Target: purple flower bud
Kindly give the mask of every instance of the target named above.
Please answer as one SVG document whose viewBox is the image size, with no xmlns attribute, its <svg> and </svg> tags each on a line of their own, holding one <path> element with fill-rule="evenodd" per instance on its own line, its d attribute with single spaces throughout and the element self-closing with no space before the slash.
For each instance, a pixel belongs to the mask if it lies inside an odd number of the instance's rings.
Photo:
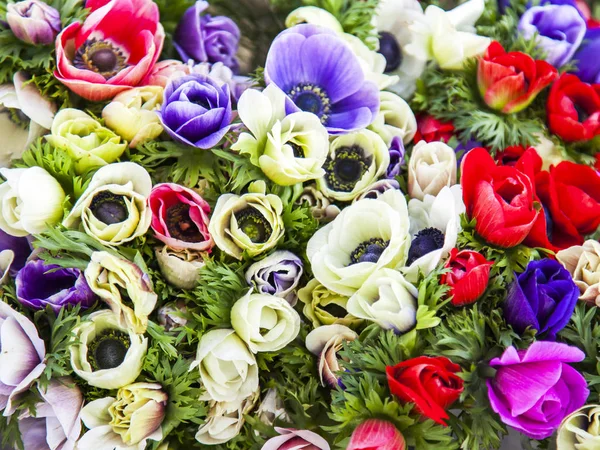
<svg viewBox="0 0 600 450">
<path fill-rule="evenodd" d="M 61 29 L 61 24 L 59 12 L 42 1 L 36 0 L 27 0 L 14 3 L 7 4 L 7 14 L 6 18 L 9 25 L 15 36 L 19 39 L 25 42 L 36 45 L 48 45 L 53 43 L 57 34 Z"/>
<path fill-rule="evenodd" d="M 84 308 L 90 307 L 96 301 L 93 293 L 80 270 L 73 268 L 62 268 L 56 265 L 47 265 L 41 260 L 35 260 L 27 263 L 18 273 L 16 279 L 16 291 L 18 300 L 25 306 L 34 309 L 43 309 L 49 304 L 56 313 L 64 306 L 80 304 Z"/>
<path fill-rule="evenodd" d="M 302 260 L 297 256 L 289 251 L 279 250 L 265 258 L 251 265 L 246 272 L 246 280 L 249 285 L 255 285 L 257 290 L 260 294 L 269 294 L 284 298 L 293 306 L 297 300 L 295 289 L 298 285 L 303 272 L 303 267 Z"/>
<path fill-rule="evenodd" d="M 386 172 L 386 178 L 393 179 L 401 173 L 401 167 L 405 161 L 405 150 L 403 142 L 400 137 L 397 136 L 392 139 L 389 150 L 390 158 L 390 162 Z"/>
<path fill-rule="evenodd" d="M 162 108 L 158 113 L 164 127 L 173 139 L 198 148 L 208 149 L 215 146 L 229 130 L 233 115 L 229 89 L 227 85 L 220 85 L 210 78 L 199 74 L 193 74 L 170 81 L 164 90 L 164 102 Z"/>
<path fill-rule="evenodd" d="M 240 36 L 240 31 L 234 21 L 227 17 L 221 16 L 213 17 L 209 14 L 201 15 L 210 5 L 205 1 L 197 1 L 194 6 L 190 7 L 185 13 L 176 30 L 174 40 L 174 44 L 183 61 L 186 62 L 191 59 L 198 63 L 203 62 L 222 62 L 234 71 L 239 67 L 236 57 Z"/>
<path fill-rule="evenodd" d="M 521 17 L 518 27 L 520 33 L 527 39 L 533 38 L 537 34 L 536 40 L 539 47 L 547 53 L 546 61 L 557 68 L 569 62 L 582 41 L 586 32 L 586 22 L 575 7 L 566 4 L 564 5 L 554 5 L 536 6 L 529 9 Z"/>
<path fill-rule="evenodd" d="M 28 239 L 23 237 L 19 237 L 11 236 L 0 229 L 0 254 L 8 251 L 12 252 L 12 256 L 11 263 L 7 269 L 11 276 L 16 276 L 17 272 L 24 266 L 31 252 L 31 248 Z"/>
</svg>

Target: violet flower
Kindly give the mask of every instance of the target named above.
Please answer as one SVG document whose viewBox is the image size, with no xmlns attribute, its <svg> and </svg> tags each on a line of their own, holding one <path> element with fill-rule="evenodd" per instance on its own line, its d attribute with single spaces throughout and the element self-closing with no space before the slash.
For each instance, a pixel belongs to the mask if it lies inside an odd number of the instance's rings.
<svg viewBox="0 0 600 450">
<path fill-rule="evenodd" d="M 5 417 L 12 415 L 16 409 L 15 400 L 33 384 L 43 372 L 46 366 L 45 361 L 46 351 L 44 341 L 40 338 L 36 327 L 28 318 L 12 309 L 7 303 L 0 301 L 0 347 L 3 351 L 0 355 L 0 409 Z"/>
<path fill-rule="evenodd" d="M 518 27 L 521 34 L 527 39 L 533 38 L 537 34 L 537 42 L 539 47 L 547 53 L 546 61 L 557 68 L 562 66 L 571 60 L 575 52 L 582 42 L 586 31 L 586 22 L 581 16 L 577 9 L 569 5 L 546 5 L 544 6 L 536 6 L 529 9 L 522 15 Z"/>
<path fill-rule="evenodd" d="M 79 304 L 84 308 L 92 306 L 95 300 L 94 294 L 81 271 L 74 268 L 60 268 L 60 266 L 46 264 L 41 260 L 35 260 L 27 263 L 19 272 L 16 278 L 16 292 L 18 300 L 25 306 L 34 309 L 43 309 L 49 304 L 57 314 L 64 306 Z"/>
<path fill-rule="evenodd" d="M 265 258 L 251 265 L 246 272 L 246 280 L 249 285 L 255 285 L 258 292 L 262 294 L 269 294 L 284 298 L 293 306 L 297 300 L 297 296 L 295 290 L 298 285 L 303 272 L 303 264 L 301 259 L 293 253 L 283 250 L 279 250 Z"/>
<path fill-rule="evenodd" d="M 161 110 L 157 112 L 165 129 L 173 139 L 188 145 L 204 149 L 208 149 L 215 146 L 229 130 L 231 121 L 233 116 L 229 88 L 226 84 L 222 85 L 208 77 L 198 74 L 191 74 L 168 82 L 164 92 L 164 102 Z"/>
<path fill-rule="evenodd" d="M 592 84 L 600 83 L 600 58 L 597 56 L 600 55 L 600 28 L 589 28 L 585 36 L 583 43 L 573 58 L 576 64 L 577 69 L 574 73 L 583 81 Z"/>
<path fill-rule="evenodd" d="M 506 349 L 500 358 L 491 359 L 490 366 L 497 369 L 494 378 L 487 381 L 489 401 L 493 410 L 498 413 L 503 423 L 514 428 L 532 439 L 540 440 L 551 436 L 565 417 L 585 404 L 589 394 L 585 378 L 567 363 L 581 362 L 586 355 L 577 348 L 564 344 L 545 341 L 536 341 L 526 350 L 517 350 L 512 346 Z"/>
<path fill-rule="evenodd" d="M 405 161 L 405 150 L 403 142 L 400 137 L 397 136 L 392 139 L 389 150 L 390 158 L 390 162 L 388 167 L 386 171 L 386 178 L 393 179 L 401 173 L 401 168 Z"/>
<path fill-rule="evenodd" d="M 0 231 L 0 279 L 2 279 L 6 273 L 12 276 L 16 276 L 17 272 L 24 266 L 31 252 L 31 248 L 27 239 L 23 237 L 16 237 L 8 234 L 1 230 Z"/>
<path fill-rule="evenodd" d="M 579 289 L 573 280 L 569 272 L 556 260 L 548 259 L 530 262 L 524 272 L 518 275 L 516 279 L 510 286 L 503 306 L 505 319 L 517 332 L 522 333 L 529 327 L 536 330 L 548 340 L 554 340 L 557 333 L 567 325 L 574 311 L 579 294 Z"/>
<path fill-rule="evenodd" d="M 184 62 L 191 59 L 198 63 L 205 62 L 213 63 L 221 62 L 235 72 L 238 67 L 236 55 L 239 44 L 240 34 L 239 29 L 233 20 L 227 17 L 221 16 L 202 15 L 209 6 L 208 2 L 199 0 L 185 12 L 175 32 L 174 39 L 174 45 Z"/>
<path fill-rule="evenodd" d="M 301 110 L 313 113 L 319 117 L 330 134 L 342 134 L 364 128 L 373 122 L 379 109 L 379 90 L 375 83 L 366 80 L 360 62 L 343 39 L 330 30 L 310 24 L 303 24 L 295 26 L 280 33 L 273 42 L 268 53 L 265 68 L 265 80 L 276 85 L 287 94 L 286 110 L 288 114 Z"/>
<path fill-rule="evenodd" d="M 83 395 L 73 380 L 68 378 L 52 379 L 46 389 L 39 388 L 39 392 L 43 402 L 37 404 L 35 416 L 31 416 L 27 408 L 20 417 L 18 424 L 25 449 L 56 450 L 72 450 L 75 446 L 82 428 L 79 416 L 83 403 Z"/>
<path fill-rule="evenodd" d="M 30 44 L 39 45 L 48 45 L 53 43 L 58 33 L 61 29 L 61 24 L 60 15 L 58 11 L 42 1 L 36 0 L 27 0 L 14 3 L 7 4 L 7 12 L 6 19 L 15 36 L 19 39 Z"/>
</svg>

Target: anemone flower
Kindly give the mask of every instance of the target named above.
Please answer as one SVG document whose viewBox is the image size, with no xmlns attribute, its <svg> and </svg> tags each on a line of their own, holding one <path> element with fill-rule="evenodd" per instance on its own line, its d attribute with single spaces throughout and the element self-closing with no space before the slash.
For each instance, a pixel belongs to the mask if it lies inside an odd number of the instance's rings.
<svg viewBox="0 0 600 450">
<path fill-rule="evenodd" d="M 374 82 L 366 81 L 358 59 L 347 44 L 333 31 L 310 24 L 301 24 L 284 31 L 273 42 L 267 56 L 265 75 L 266 82 L 275 84 L 287 94 L 286 109 L 287 114 L 301 110 L 313 113 L 319 117 L 330 134 L 342 134 L 364 128 L 373 122 L 379 109 L 379 91 Z"/>
</svg>

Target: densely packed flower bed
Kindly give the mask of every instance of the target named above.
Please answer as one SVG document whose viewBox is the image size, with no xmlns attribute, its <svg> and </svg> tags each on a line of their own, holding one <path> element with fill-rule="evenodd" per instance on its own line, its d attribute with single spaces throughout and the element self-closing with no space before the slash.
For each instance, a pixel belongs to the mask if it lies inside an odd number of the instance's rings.
<svg viewBox="0 0 600 450">
<path fill-rule="evenodd" d="M 600 31 L 599 6 L 579 0 L 469 0 L 460 4 L 425 0 L 203 0 L 0 0 L 0 385 L 0 434 L 4 447 L 28 450 L 171 450 L 195 448 L 286 450 L 498 449 L 508 431 L 519 433 L 524 448 L 582 450 L 600 449 L 600 366 L 598 362 L 600 287 Z"/>
</svg>

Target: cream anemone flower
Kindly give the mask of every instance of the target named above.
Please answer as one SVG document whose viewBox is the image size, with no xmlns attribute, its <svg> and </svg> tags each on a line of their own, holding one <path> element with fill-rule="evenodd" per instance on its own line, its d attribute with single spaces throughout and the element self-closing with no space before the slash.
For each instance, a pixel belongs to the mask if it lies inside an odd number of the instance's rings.
<svg viewBox="0 0 600 450">
<path fill-rule="evenodd" d="M 466 209 L 462 199 L 462 189 L 460 185 L 454 185 L 450 187 L 445 187 L 435 196 L 426 194 L 423 200 L 411 199 L 408 205 L 408 210 L 411 222 L 410 230 L 412 241 L 408 255 L 407 267 L 401 269 L 408 281 L 414 283 L 418 282 L 419 272 L 426 276 L 436 268 L 455 246 L 460 230 L 460 215 L 464 213 Z"/>
<path fill-rule="evenodd" d="M 75 373 L 90 385 L 104 389 L 116 389 L 132 383 L 140 374 L 147 349 L 148 342 L 146 338 L 119 324 L 118 316 L 108 310 L 101 310 L 92 314 L 73 331 L 74 335 L 70 347 L 71 365 Z"/>
<path fill-rule="evenodd" d="M 397 269 L 403 266 L 407 259 L 410 243 L 408 211 L 404 195 L 398 190 L 388 190 L 376 199 L 367 199 L 361 200 L 345 208 L 335 220 L 317 231 L 309 241 L 307 247 L 307 253 L 316 279 L 327 288 L 341 295 L 350 296 L 356 292 L 373 273 L 385 267 Z"/>
<path fill-rule="evenodd" d="M 23 72 L 17 72 L 13 78 L 13 84 L 0 85 L 0 134 L 2 138 L 0 142 L 0 167 L 6 167 L 10 164 L 10 160 L 20 158 L 23 152 L 38 138 L 45 134 L 47 130 L 51 128 L 56 108 L 54 104 L 43 97 L 33 83 L 27 83 L 27 75 Z"/>
<path fill-rule="evenodd" d="M 88 187 L 79 199 L 63 223 L 65 227 L 72 228 L 82 224 L 85 232 L 105 245 L 116 246 L 123 244 L 145 234 L 151 225 L 152 213 L 147 206 L 147 199 L 152 189 L 152 181 L 147 171 L 139 165 L 131 162 L 123 162 L 110 164 L 99 169 L 92 178 Z"/>
</svg>

